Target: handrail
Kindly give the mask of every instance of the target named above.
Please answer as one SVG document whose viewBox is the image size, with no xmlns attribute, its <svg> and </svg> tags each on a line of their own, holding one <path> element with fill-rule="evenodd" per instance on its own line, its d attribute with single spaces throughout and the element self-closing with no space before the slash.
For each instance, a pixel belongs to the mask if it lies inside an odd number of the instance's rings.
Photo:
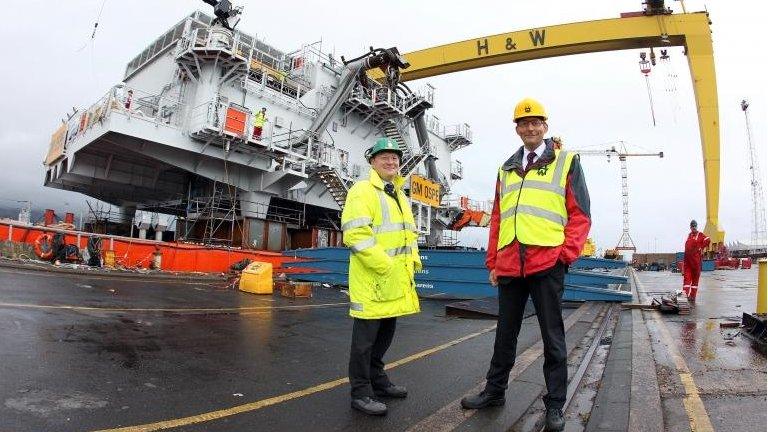
<svg viewBox="0 0 768 432">
<path fill-rule="evenodd" d="M 71 117 L 67 123 L 67 135 L 64 147 L 65 148 L 97 124 L 101 124 L 115 112 L 133 118 L 154 123 L 158 125 L 180 129 L 184 120 L 182 116 L 174 115 L 183 112 L 184 104 L 173 100 L 163 95 L 149 93 L 132 87 L 128 87 L 123 84 L 116 84 L 88 108 L 80 111 Z"/>
</svg>

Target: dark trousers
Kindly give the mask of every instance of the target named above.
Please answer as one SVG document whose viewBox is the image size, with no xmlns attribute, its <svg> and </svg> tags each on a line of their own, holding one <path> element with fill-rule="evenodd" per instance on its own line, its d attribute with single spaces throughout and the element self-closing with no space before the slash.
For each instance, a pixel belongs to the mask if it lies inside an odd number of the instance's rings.
<svg viewBox="0 0 768 432">
<path fill-rule="evenodd" d="M 523 319 L 525 306 L 530 295 L 534 304 L 542 336 L 544 351 L 544 362 L 543 369 L 547 390 L 544 401 L 547 408 L 562 408 L 565 402 L 567 386 L 567 355 L 561 305 L 564 288 L 564 278 L 567 267 L 558 261 L 551 269 L 523 278 L 499 277 L 499 314 L 494 347 L 494 351 L 487 377 L 486 391 L 502 394 L 506 390 L 510 372 L 515 362 L 518 337 Z"/>
<path fill-rule="evenodd" d="M 385 388 L 392 385 L 384 370 L 383 358 L 392 341 L 395 332 L 396 324 L 396 318 L 376 319 L 360 319 L 354 318 L 349 364 L 349 376 L 351 387 L 351 395 L 353 399 L 364 397 L 374 397 L 374 388 Z"/>
</svg>

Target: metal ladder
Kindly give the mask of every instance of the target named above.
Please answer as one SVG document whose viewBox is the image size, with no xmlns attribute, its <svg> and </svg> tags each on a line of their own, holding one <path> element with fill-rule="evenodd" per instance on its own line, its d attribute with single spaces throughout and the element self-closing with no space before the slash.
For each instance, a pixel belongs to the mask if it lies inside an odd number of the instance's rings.
<svg viewBox="0 0 768 432">
<path fill-rule="evenodd" d="M 341 209 L 344 207 L 349 187 L 347 182 L 340 176 L 335 168 L 329 168 L 318 171 L 316 175 L 326 187 L 329 192 Z"/>
</svg>

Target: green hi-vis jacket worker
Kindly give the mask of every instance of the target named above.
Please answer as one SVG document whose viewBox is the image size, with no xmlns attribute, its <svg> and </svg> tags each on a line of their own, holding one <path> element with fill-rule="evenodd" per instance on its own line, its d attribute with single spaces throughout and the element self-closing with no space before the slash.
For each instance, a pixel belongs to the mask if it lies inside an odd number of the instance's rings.
<svg viewBox="0 0 768 432">
<path fill-rule="evenodd" d="M 414 272 L 422 269 L 417 245 L 417 233 L 409 202 L 402 189 L 405 179 L 397 174 L 390 182 L 394 187 L 394 195 L 385 193 L 385 183 L 375 169 L 371 169 L 369 179 L 357 182 L 349 191 L 341 218 L 344 244 L 351 249 L 349 271 L 350 315 L 356 318 L 369 319 L 394 317 L 420 312 L 419 303 L 415 288 Z"/>
<path fill-rule="evenodd" d="M 409 201 L 401 189 L 405 181 L 399 174 L 401 151 L 395 142 L 382 137 L 365 153 L 372 167 L 368 180 L 360 180 L 349 190 L 341 219 L 344 244 L 350 248 L 349 281 L 350 307 L 349 313 L 354 319 L 349 365 L 352 407 L 368 415 L 385 415 L 387 406 L 376 398 L 403 398 L 407 396 L 406 388 L 392 384 L 384 371 L 383 357 L 394 338 L 396 317 L 418 313 L 420 308 L 413 274 L 422 267 L 417 244 L 417 233 Z"/>
</svg>

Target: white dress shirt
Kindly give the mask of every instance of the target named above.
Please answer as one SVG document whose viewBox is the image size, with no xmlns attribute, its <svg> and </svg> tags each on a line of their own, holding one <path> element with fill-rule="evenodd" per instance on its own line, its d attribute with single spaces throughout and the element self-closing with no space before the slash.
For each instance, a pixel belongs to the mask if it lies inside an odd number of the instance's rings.
<svg viewBox="0 0 768 432">
<path fill-rule="evenodd" d="M 543 140 L 540 145 L 533 151 L 536 155 L 533 160 L 534 163 L 542 156 L 546 146 Z M 528 159 L 528 154 L 532 152 L 525 147 L 523 147 L 524 151 L 523 160 L 524 168 L 527 169 Z"/>
</svg>

